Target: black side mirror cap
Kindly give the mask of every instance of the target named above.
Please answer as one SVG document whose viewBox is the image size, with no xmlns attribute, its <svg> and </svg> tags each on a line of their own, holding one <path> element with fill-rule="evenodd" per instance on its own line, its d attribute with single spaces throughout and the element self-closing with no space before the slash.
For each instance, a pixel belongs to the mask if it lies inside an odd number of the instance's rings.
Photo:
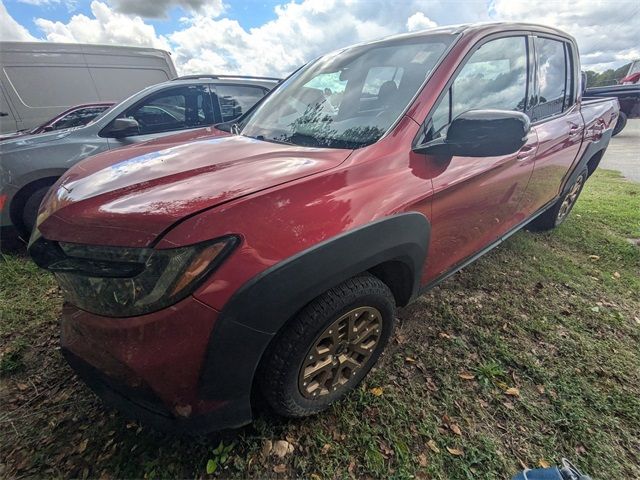
<svg viewBox="0 0 640 480">
<path fill-rule="evenodd" d="M 109 137 L 117 138 L 121 138 L 125 137 L 139 134 L 140 130 L 139 123 L 133 118 L 116 118 L 111 124 L 111 125 L 107 132 Z"/>
<path fill-rule="evenodd" d="M 529 117 L 521 112 L 497 110 L 472 110 L 463 113 L 454 119 L 448 129 L 446 138 L 418 145 L 412 149 L 417 153 L 436 155 L 476 157 L 486 157 L 507 155 L 517 152 L 526 142 L 531 126 Z"/>
</svg>

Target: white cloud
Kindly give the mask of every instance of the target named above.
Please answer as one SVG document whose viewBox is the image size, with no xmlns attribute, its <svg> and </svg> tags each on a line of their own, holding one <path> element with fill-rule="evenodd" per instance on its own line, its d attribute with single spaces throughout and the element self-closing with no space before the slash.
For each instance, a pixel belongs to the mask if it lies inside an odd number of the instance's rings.
<svg viewBox="0 0 640 480">
<path fill-rule="evenodd" d="M 0 41 L 32 41 L 36 40 L 25 27 L 21 25 L 10 16 L 2 2 L 0 2 Z"/>
<path fill-rule="evenodd" d="M 235 21 L 224 18 L 216 19 L 195 15 L 185 28 L 168 36 L 175 49 L 175 58 L 182 71 L 191 73 L 207 71 L 270 75 L 285 75 L 304 63 L 324 53 L 355 43 L 378 38 L 407 30 L 408 18 L 413 18 L 412 25 L 425 24 L 430 20 L 423 14 L 416 16 L 416 12 L 430 9 L 443 10 L 437 1 L 429 0 L 413 0 L 393 3 L 391 9 L 389 2 L 381 0 L 306 0 L 300 3 L 289 3 L 275 7 L 276 18 L 257 28 L 245 30 Z"/>
<path fill-rule="evenodd" d="M 512 0 L 494 0 L 493 11 L 495 18 L 500 20 L 523 21 L 558 27 L 574 36 L 578 42 L 583 68 L 598 70 L 617 67 L 635 58 L 640 58 L 640 50 L 638 30 L 638 15 L 640 11 L 640 3 L 636 0 L 619 0 L 615 3 L 589 0 L 573 0 L 569 2 L 550 1 L 543 4 L 536 2 L 516 2 Z"/>
<path fill-rule="evenodd" d="M 224 10 L 224 5 L 222 0 L 112 0 L 112 3 L 117 11 L 122 13 L 139 15 L 146 18 L 166 18 L 168 12 L 171 8 L 178 7 L 191 12 L 213 17 L 219 16 Z M 34 0 L 38 2 L 43 0 Z"/>
<path fill-rule="evenodd" d="M 91 4 L 93 19 L 83 14 L 73 15 L 67 23 L 39 18 L 35 20 L 36 25 L 43 31 L 47 40 L 53 42 L 73 42 L 107 44 L 144 46 L 160 48 L 170 50 L 170 45 L 164 37 L 157 35 L 153 26 L 145 23 L 139 16 L 132 17 L 114 11 L 104 3 L 94 0 Z"/>
<path fill-rule="evenodd" d="M 407 19 L 406 26 L 408 31 L 413 31 L 422 30 L 435 27 L 438 24 L 426 16 L 421 12 L 417 12 L 411 16 Z"/>
<path fill-rule="evenodd" d="M 557 1 L 471 0 L 460 2 L 437 0 L 299 0 L 276 6 L 274 19 L 256 28 L 245 29 L 235 20 L 223 17 L 224 0 L 93 0 L 90 15 L 74 15 L 65 22 L 40 18 L 35 21 L 48 41 L 58 41 L 151 46 L 171 50 L 180 73 L 237 73 L 271 75 L 285 75 L 300 65 L 324 53 L 355 43 L 409 30 L 423 29 L 433 26 L 494 20 L 523 21 L 557 26 L 578 38 L 584 67 L 600 70 L 620 65 L 634 58 L 640 58 L 636 21 L 640 4 L 635 0 L 618 0 L 614 8 L 610 3 L 594 0 L 574 0 L 570 3 Z M 161 16 L 178 6 L 185 12 L 177 30 L 161 36 L 141 16 Z M 3 7 L 0 12 L 2 21 L 2 37 L 33 39 L 28 31 L 13 20 Z M 59 0 L 23 0 L 31 2 L 53 2 Z"/>
</svg>

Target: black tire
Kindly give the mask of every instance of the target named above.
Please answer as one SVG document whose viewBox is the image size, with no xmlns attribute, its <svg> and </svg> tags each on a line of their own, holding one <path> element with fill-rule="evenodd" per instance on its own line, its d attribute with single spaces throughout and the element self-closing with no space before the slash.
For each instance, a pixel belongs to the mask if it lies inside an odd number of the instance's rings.
<svg viewBox="0 0 640 480">
<path fill-rule="evenodd" d="M 38 212 L 40 205 L 51 185 L 47 185 L 39 188 L 29 196 L 24 205 L 22 213 L 22 230 L 26 235 L 30 235 L 35 226 Z"/>
<path fill-rule="evenodd" d="M 556 228 L 564 222 L 573 208 L 581 192 L 588 177 L 588 170 L 584 169 L 578 176 L 572 184 L 562 196 L 558 200 L 555 204 L 531 222 L 527 227 L 530 231 L 546 231 Z"/>
<path fill-rule="evenodd" d="M 395 319 L 395 303 L 393 295 L 387 285 L 372 275 L 364 274 L 350 279 L 317 297 L 286 325 L 267 351 L 259 373 L 259 379 L 261 390 L 266 400 L 276 413 L 286 417 L 302 417 L 321 412 L 340 399 L 359 384 L 379 358 L 393 331 Z M 360 307 L 373 307 L 380 313 L 381 325 L 379 337 L 368 359 L 362 363 L 360 368 L 351 372 L 347 380 L 338 389 L 311 399 L 301 391 L 300 380 L 306 360 L 320 337 L 336 320 Z"/>
<path fill-rule="evenodd" d="M 619 112 L 619 116 L 616 124 L 612 133 L 612 136 L 615 136 L 621 132 L 625 127 L 627 123 L 627 115 L 623 112 Z"/>
</svg>

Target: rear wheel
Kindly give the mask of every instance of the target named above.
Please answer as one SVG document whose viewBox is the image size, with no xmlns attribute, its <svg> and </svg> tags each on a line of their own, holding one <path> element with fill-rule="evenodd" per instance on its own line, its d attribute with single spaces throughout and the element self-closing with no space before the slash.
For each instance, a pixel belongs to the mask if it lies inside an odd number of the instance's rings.
<svg viewBox="0 0 640 480">
<path fill-rule="evenodd" d="M 612 136 L 615 136 L 621 132 L 625 127 L 627 123 L 627 115 L 623 112 L 619 112 L 619 116 L 616 124 L 612 133 Z"/>
<path fill-rule="evenodd" d="M 528 229 L 535 231 L 541 231 L 550 230 L 558 226 L 564 222 L 573 208 L 581 192 L 588 177 L 588 172 L 585 168 L 578 176 L 563 196 L 550 208 L 530 223 Z"/>
<path fill-rule="evenodd" d="M 382 281 L 370 275 L 362 275 L 351 279 L 325 292 L 310 303 L 287 325 L 268 351 L 260 373 L 261 390 L 271 407 L 279 414 L 290 417 L 301 417 L 323 411 L 358 385 L 378 359 L 384 349 L 393 330 L 395 313 L 395 303 L 392 293 Z"/>
</svg>

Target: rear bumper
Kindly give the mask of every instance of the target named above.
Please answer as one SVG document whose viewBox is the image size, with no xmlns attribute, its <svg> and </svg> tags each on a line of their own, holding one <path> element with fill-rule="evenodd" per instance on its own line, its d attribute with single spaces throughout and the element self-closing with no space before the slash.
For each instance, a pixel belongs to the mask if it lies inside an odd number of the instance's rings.
<svg viewBox="0 0 640 480">
<path fill-rule="evenodd" d="M 66 304 L 63 310 L 61 343 L 64 355 L 70 365 L 84 382 L 106 403 L 122 411 L 125 415 L 142 421 L 162 430 L 176 432 L 202 433 L 241 426 L 251 421 L 250 391 L 232 397 L 220 395 L 214 399 L 202 397 L 200 379 L 211 333 L 219 313 L 192 297 L 188 297 L 172 307 L 143 316 L 127 318 L 112 318 L 95 315 Z"/>
</svg>

